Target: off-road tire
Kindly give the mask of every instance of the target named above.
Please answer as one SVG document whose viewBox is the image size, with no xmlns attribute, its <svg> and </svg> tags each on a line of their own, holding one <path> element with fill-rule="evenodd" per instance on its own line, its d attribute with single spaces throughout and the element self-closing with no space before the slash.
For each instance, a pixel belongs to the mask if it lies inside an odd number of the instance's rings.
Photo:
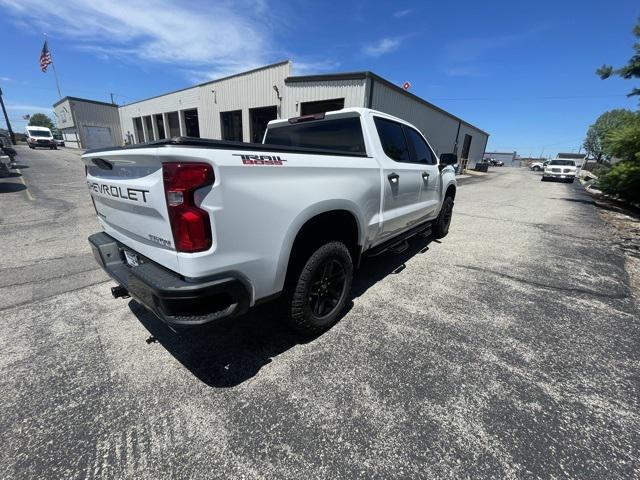
<svg viewBox="0 0 640 480">
<path fill-rule="evenodd" d="M 309 336 L 316 335 L 328 329 L 339 320 L 341 314 L 349 298 L 354 270 L 351 254 L 344 243 L 337 241 L 332 241 L 321 246 L 314 251 L 306 262 L 293 285 L 288 304 L 288 322 L 292 328 L 302 335 Z M 330 312 L 322 316 L 315 315 L 312 309 L 312 301 L 310 295 L 313 285 L 318 283 L 316 280 L 321 271 L 329 262 L 335 267 L 338 263 L 344 270 L 344 280 L 339 299 Z"/>
<path fill-rule="evenodd" d="M 432 233 L 435 238 L 438 239 L 445 237 L 448 233 L 453 211 L 454 202 L 452 196 L 446 196 L 444 200 L 439 214 L 433 225 L 432 229 Z"/>
</svg>

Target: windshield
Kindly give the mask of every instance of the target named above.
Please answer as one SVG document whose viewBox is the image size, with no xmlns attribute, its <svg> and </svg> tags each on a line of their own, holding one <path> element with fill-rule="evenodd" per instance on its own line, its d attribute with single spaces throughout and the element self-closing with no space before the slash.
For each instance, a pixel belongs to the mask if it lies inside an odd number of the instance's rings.
<svg viewBox="0 0 640 480">
<path fill-rule="evenodd" d="M 571 160 L 554 160 L 550 162 L 550 165 L 571 166 L 575 166 L 575 161 Z"/>
<path fill-rule="evenodd" d="M 37 130 L 29 130 L 29 132 L 30 136 L 35 137 L 51 137 L 51 133 L 49 131 Z"/>
</svg>

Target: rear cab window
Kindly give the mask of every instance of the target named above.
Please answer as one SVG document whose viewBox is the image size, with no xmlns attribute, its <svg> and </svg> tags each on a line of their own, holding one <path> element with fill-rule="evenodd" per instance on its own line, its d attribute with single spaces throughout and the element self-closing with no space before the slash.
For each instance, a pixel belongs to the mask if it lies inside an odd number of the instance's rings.
<svg viewBox="0 0 640 480">
<path fill-rule="evenodd" d="M 357 155 L 366 155 L 366 151 L 362 129 L 361 121 L 359 116 L 328 119 L 321 120 L 271 126 L 267 130 L 263 144 L 310 148 L 337 151 Z"/>
</svg>

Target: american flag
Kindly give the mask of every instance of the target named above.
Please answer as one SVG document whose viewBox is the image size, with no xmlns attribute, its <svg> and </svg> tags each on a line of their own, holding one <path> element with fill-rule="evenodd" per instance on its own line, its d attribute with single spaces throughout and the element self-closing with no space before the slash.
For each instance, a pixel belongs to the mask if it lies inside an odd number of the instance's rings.
<svg viewBox="0 0 640 480">
<path fill-rule="evenodd" d="M 51 54 L 48 48 L 47 41 L 45 41 L 41 52 L 40 59 L 40 67 L 42 71 L 42 72 L 46 72 L 47 68 L 52 62 Z"/>
</svg>

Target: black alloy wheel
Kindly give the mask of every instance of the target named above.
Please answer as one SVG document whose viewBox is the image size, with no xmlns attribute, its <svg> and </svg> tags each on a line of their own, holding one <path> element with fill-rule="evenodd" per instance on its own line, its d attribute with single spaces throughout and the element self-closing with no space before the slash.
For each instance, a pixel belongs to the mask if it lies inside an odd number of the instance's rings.
<svg viewBox="0 0 640 480">
<path fill-rule="evenodd" d="M 346 282 L 346 275 L 344 267 L 337 259 L 329 258 L 322 262 L 317 268 L 310 284 L 308 296 L 309 308 L 314 316 L 320 320 L 324 319 L 331 314 L 339 303 L 345 292 Z"/>
<path fill-rule="evenodd" d="M 329 328 L 338 321 L 349 297 L 353 275 L 353 264 L 350 252 L 344 243 L 337 241 L 331 241 L 319 247 L 310 256 L 298 275 L 289 298 L 289 312 L 288 319 L 291 326 L 300 333 L 304 335 L 315 335 Z"/>
</svg>

